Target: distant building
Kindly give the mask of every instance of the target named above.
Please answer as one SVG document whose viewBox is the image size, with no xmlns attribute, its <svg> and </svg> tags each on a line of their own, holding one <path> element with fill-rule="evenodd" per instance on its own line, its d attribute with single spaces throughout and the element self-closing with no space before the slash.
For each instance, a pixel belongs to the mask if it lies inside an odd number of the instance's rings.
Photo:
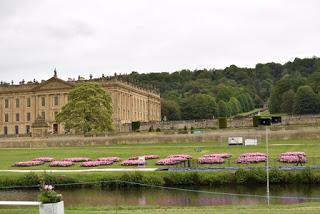
<svg viewBox="0 0 320 214">
<path fill-rule="evenodd" d="M 149 122 L 150 121 L 161 121 L 161 116 L 160 95 L 158 91 L 142 88 L 130 83 L 122 81 L 116 78 L 104 78 L 85 80 L 81 78 L 76 81 L 73 79 L 69 81 L 65 81 L 58 78 L 55 70 L 54 76 L 48 80 L 40 83 L 35 81 L 26 83 L 22 82 L 18 85 L 3 83 L 0 84 L 0 135 L 26 135 L 30 134 L 32 125 L 39 117 L 43 118 L 48 125 L 48 132 L 61 134 L 65 132 L 62 125 L 58 124 L 55 120 L 56 115 L 60 112 L 62 108 L 68 101 L 68 92 L 76 85 L 83 82 L 95 82 L 101 85 L 110 95 L 112 99 L 113 113 L 113 120 L 116 128 L 125 123 L 129 123 L 133 121 Z"/>
</svg>

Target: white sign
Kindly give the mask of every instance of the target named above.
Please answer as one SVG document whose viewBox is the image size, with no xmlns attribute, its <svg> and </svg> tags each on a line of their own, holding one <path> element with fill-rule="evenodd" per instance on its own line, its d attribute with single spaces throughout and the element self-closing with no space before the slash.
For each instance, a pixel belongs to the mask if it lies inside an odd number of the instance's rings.
<svg viewBox="0 0 320 214">
<path fill-rule="evenodd" d="M 243 143 L 243 138 L 241 137 L 229 137 L 228 140 L 228 144 L 231 145 L 242 145 Z"/>
<path fill-rule="evenodd" d="M 245 146 L 249 146 L 252 145 L 256 146 L 258 142 L 257 143 L 257 139 L 245 139 L 245 143 L 244 141 L 245 145 Z"/>
</svg>

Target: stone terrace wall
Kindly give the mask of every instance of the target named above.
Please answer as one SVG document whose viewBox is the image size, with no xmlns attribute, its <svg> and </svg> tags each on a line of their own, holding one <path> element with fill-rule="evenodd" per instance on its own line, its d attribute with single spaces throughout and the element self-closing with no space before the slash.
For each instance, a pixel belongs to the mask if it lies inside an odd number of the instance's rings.
<svg viewBox="0 0 320 214">
<path fill-rule="evenodd" d="M 162 130 L 177 129 L 184 129 L 185 125 L 189 130 L 191 127 L 196 128 L 208 129 L 211 128 L 218 128 L 218 119 L 211 119 L 207 120 L 183 120 L 177 121 L 155 122 L 151 122 L 141 123 L 140 131 L 148 131 L 152 125 L 155 131 L 158 127 Z M 293 125 L 316 126 L 320 126 L 320 115 L 303 115 L 299 116 L 282 116 L 282 125 Z M 228 119 L 228 127 L 233 128 L 248 128 L 253 126 L 252 118 L 235 118 L 233 119 Z M 121 132 L 131 132 L 131 124 L 122 124 L 120 128 Z"/>
<path fill-rule="evenodd" d="M 251 137 L 257 137 L 259 141 L 263 140 L 266 132 L 262 129 L 239 129 L 235 130 L 231 129 L 226 130 L 213 130 L 207 131 L 203 134 L 178 134 L 152 133 L 137 133 L 123 134 L 114 136 L 98 137 L 68 136 L 43 138 L 4 138 L 0 139 L 0 148 L 31 148 L 48 147 L 71 146 L 80 146 L 103 145 L 132 144 L 139 144 L 168 143 L 180 143 L 199 142 L 199 146 L 203 142 L 216 141 L 227 144 L 227 138 L 232 136 Z M 288 139 L 313 139 L 317 138 L 320 139 L 320 128 L 307 127 L 301 128 L 287 130 L 285 129 L 270 130 L 269 134 L 269 138 L 273 140 Z"/>
</svg>

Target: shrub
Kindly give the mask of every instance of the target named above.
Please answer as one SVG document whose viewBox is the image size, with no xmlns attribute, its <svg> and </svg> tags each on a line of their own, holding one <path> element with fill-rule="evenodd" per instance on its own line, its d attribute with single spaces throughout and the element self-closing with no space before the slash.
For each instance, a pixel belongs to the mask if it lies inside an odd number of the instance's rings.
<svg viewBox="0 0 320 214">
<path fill-rule="evenodd" d="M 269 175 L 269 179 L 270 183 L 276 184 L 285 183 L 287 182 L 285 178 L 285 173 L 282 171 L 276 168 L 274 168 L 270 170 Z"/>
<path fill-rule="evenodd" d="M 312 182 L 316 179 L 314 179 L 314 175 L 312 171 L 308 166 L 307 168 L 306 168 L 302 170 L 298 173 L 298 177 L 301 183 L 309 184 L 314 183 Z"/>
<path fill-rule="evenodd" d="M 49 185 L 45 185 L 43 184 L 40 190 L 39 201 L 40 201 L 45 204 L 46 203 L 56 203 L 61 201 L 62 199 L 62 195 L 57 193 L 53 190 L 53 186 Z"/>
<path fill-rule="evenodd" d="M 253 127 L 258 127 L 259 126 L 259 122 L 260 116 L 253 116 Z"/>
<path fill-rule="evenodd" d="M 157 127 L 156 132 L 161 132 L 161 130 L 162 129 L 158 128 Z"/>
<path fill-rule="evenodd" d="M 246 170 L 242 169 L 238 169 L 235 173 L 236 181 L 236 183 L 241 184 L 245 184 L 247 181 L 248 174 Z"/>
<path fill-rule="evenodd" d="M 227 118 L 226 117 L 222 117 L 218 119 L 219 124 L 219 128 L 222 129 L 227 128 Z"/>
<path fill-rule="evenodd" d="M 153 126 L 150 126 L 149 130 L 147 131 L 152 132 L 154 131 L 154 130 Z"/>
<path fill-rule="evenodd" d="M 38 175 L 32 172 L 29 173 L 18 179 L 18 184 L 16 185 L 29 186 L 35 186 L 39 184 L 40 183 L 40 179 Z"/>
</svg>

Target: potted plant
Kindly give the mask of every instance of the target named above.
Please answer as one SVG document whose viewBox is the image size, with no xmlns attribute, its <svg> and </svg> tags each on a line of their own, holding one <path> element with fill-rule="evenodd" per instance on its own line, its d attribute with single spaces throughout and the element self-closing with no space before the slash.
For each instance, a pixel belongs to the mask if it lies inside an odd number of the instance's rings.
<svg viewBox="0 0 320 214">
<path fill-rule="evenodd" d="M 62 200 L 62 195 L 54 191 L 54 187 L 51 185 L 42 184 L 40 189 L 39 200 L 39 201 L 43 203 L 40 206 L 40 214 L 64 214 L 64 203 Z"/>
</svg>

